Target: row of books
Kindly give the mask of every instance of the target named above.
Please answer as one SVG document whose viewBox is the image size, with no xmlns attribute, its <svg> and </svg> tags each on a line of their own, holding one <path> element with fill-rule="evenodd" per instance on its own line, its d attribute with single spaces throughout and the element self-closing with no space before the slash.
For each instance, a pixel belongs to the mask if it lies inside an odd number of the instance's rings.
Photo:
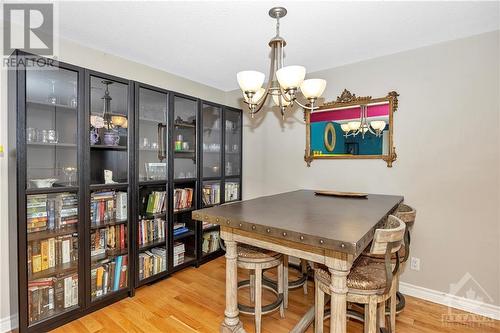
<svg viewBox="0 0 500 333">
<path fill-rule="evenodd" d="M 50 317 L 65 310 L 74 306 L 78 305 L 78 274 L 66 275 L 68 276 L 39 279 L 28 282 L 28 317 L 30 323 Z"/>
<path fill-rule="evenodd" d="M 66 264 L 77 260 L 78 256 L 78 238 L 76 234 L 72 235 L 68 235 L 50 238 L 40 241 L 36 240 L 28 243 L 27 256 L 28 275 Z"/>
<path fill-rule="evenodd" d="M 212 184 L 204 184 L 203 187 L 202 192 L 202 196 L 203 204 L 206 206 L 210 205 L 219 204 L 220 202 L 220 183 L 214 183 Z"/>
<path fill-rule="evenodd" d="M 105 191 L 103 192 L 93 192 L 91 195 L 91 202 L 90 206 L 91 210 L 90 220 L 92 225 L 98 225 L 111 220 L 123 220 L 127 219 L 127 192 Z"/>
<path fill-rule="evenodd" d="M 107 250 L 113 251 L 114 250 L 122 250 L 127 248 L 127 226 L 124 224 L 109 226 L 105 228 L 97 229 L 92 232 L 90 236 L 91 248 L 91 256 L 96 256 L 100 255 L 105 254 Z"/>
<path fill-rule="evenodd" d="M 138 244 L 141 245 L 159 240 L 160 239 L 166 239 L 165 228 L 166 220 L 159 218 L 154 219 L 143 219 L 139 221 L 138 226 Z"/>
<path fill-rule="evenodd" d="M 239 183 L 233 182 L 227 182 L 229 183 L 225 183 L 225 200 L 226 202 L 236 200 L 238 200 L 239 196 Z"/>
<path fill-rule="evenodd" d="M 183 263 L 185 258 L 185 253 L 186 249 L 185 248 L 185 244 L 181 242 L 174 242 L 173 253 L 173 265 L 175 266 L 179 265 Z"/>
<path fill-rule="evenodd" d="M 179 210 L 191 208 L 192 204 L 193 192 L 194 192 L 192 188 L 186 188 L 182 189 L 180 188 L 176 188 L 178 189 L 174 189 L 174 196 L 173 200 L 174 204 L 174 210 Z"/>
<path fill-rule="evenodd" d="M 141 280 L 162 272 L 167 270 L 167 250 L 164 248 L 157 247 L 139 254 L 139 279 Z"/>
<path fill-rule="evenodd" d="M 27 233 L 49 230 L 54 230 L 67 227 L 75 226 L 78 222 L 78 196 L 73 193 L 61 193 L 57 194 L 49 194 L 31 195 L 27 197 Z"/>
<path fill-rule="evenodd" d="M 161 213 L 166 211 L 167 209 L 166 191 L 154 191 L 149 194 L 148 199 L 146 210 L 146 213 L 151 214 Z"/>
<path fill-rule="evenodd" d="M 190 231 L 189 230 L 188 228 L 187 228 L 185 223 L 174 223 L 173 230 L 173 235 L 176 236 L 183 234 Z"/>
<path fill-rule="evenodd" d="M 91 296 L 92 300 L 103 296 L 111 292 L 115 292 L 128 286 L 128 255 L 122 255 L 99 263 L 99 266 L 95 267 L 91 270 Z"/>
<path fill-rule="evenodd" d="M 219 250 L 220 246 L 219 240 L 220 236 L 219 231 L 215 231 L 211 232 L 207 232 L 203 233 L 203 237 L 202 248 L 203 253 L 206 254 Z"/>
</svg>

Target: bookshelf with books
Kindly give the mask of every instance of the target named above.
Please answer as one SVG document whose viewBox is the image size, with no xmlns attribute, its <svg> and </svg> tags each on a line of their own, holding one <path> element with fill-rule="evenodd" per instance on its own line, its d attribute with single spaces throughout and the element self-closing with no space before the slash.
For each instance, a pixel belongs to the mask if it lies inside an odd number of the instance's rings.
<svg viewBox="0 0 500 333">
<path fill-rule="evenodd" d="M 9 162 L 9 228 L 11 233 L 17 233 L 17 254 L 10 254 L 9 271 L 18 273 L 9 277 L 17 280 L 19 327 L 20 332 L 33 332 L 46 331 L 62 318 L 68 318 L 81 311 L 84 305 L 84 293 L 83 284 L 78 282 L 84 278 L 83 254 L 84 248 L 83 197 L 82 151 L 80 147 L 82 142 L 84 118 L 84 109 L 81 104 L 84 82 L 84 72 L 81 68 L 55 61 L 47 63 L 43 69 L 36 65 L 40 58 L 20 51 L 15 51 L 11 57 L 17 67 L 8 72 L 8 95 L 9 111 L 8 115 L 9 137 L 8 151 Z"/>
<path fill-rule="evenodd" d="M 168 239 L 168 194 L 166 185 L 140 185 L 139 192 L 138 218 L 136 224 L 136 251 L 137 255 L 136 260 L 136 288 L 146 283 L 150 283 L 155 280 L 166 276 L 168 269 L 168 253 L 167 249 Z"/>
<path fill-rule="evenodd" d="M 9 72 L 9 109 L 17 112 L 9 112 L 9 182 L 13 182 L 9 196 L 9 207 L 17 207 L 10 219 L 9 228 L 18 233 L 17 258 L 10 271 L 18 271 L 19 319 L 20 332 L 48 331 L 92 311 L 134 294 L 135 288 L 168 276 L 179 270 L 214 258 L 214 253 L 221 253 L 214 243 L 218 227 L 210 225 L 208 229 L 191 219 L 192 210 L 224 203 L 228 180 L 240 184 L 236 199 L 241 197 L 241 164 L 233 161 L 227 166 L 228 154 L 241 156 L 241 140 L 234 139 L 227 149 L 227 132 L 241 136 L 241 119 L 227 124 L 227 110 L 238 111 L 224 106 L 144 84 L 55 61 L 53 70 L 25 68 L 43 58 L 18 51 L 12 57 L 31 59 L 27 61 L 17 61 L 18 68 Z"/>
<path fill-rule="evenodd" d="M 201 105 L 201 120 L 203 127 L 200 146 L 204 148 L 200 161 L 201 183 L 200 200 L 201 208 L 213 206 L 241 199 L 242 130 L 242 114 L 240 110 L 203 101 Z M 198 260 L 200 265 L 223 254 L 223 251 L 219 245 L 219 225 L 207 225 L 199 222 Z"/>
</svg>

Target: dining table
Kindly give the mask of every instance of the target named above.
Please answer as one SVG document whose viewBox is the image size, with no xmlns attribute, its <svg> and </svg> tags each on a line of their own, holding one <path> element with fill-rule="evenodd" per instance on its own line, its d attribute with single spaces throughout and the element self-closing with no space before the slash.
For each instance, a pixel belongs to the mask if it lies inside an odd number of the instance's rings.
<svg viewBox="0 0 500 333">
<path fill-rule="evenodd" d="M 353 193 L 330 195 L 320 195 L 313 190 L 298 190 L 289 192 L 266 196 L 192 211 L 192 219 L 220 225 L 220 236 L 224 241 L 226 249 L 226 289 L 224 319 L 220 326 L 220 332 L 246 332 L 239 317 L 238 303 L 237 256 L 238 243 L 250 245 L 306 260 L 326 266 L 331 274 L 330 333 L 345 333 L 347 317 L 347 277 L 355 260 L 372 241 L 375 230 L 382 226 L 387 216 L 396 210 L 403 199 L 402 195 L 360 194 Z M 309 310 L 291 332 L 304 332 L 314 319 L 314 311 Z"/>
</svg>

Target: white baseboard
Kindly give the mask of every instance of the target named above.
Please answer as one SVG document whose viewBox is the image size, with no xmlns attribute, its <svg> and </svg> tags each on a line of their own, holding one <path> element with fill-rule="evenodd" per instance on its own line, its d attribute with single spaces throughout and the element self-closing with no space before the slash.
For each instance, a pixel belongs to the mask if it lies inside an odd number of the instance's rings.
<svg viewBox="0 0 500 333">
<path fill-rule="evenodd" d="M 404 294 L 429 301 L 435 303 L 447 306 L 486 317 L 497 320 L 500 320 L 500 306 L 498 306 L 462 297 L 460 297 L 446 293 L 417 286 L 404 282 L 400 282 L 400 292 Z"/>
<path fill-rule="evenodd" d="M 18 322 L 17 314 L 15 314 L 8 317 L 2 318 L 0 318 L 0 331 L 1 333 L 8 332 L 18 327 Z"/>
</svg>

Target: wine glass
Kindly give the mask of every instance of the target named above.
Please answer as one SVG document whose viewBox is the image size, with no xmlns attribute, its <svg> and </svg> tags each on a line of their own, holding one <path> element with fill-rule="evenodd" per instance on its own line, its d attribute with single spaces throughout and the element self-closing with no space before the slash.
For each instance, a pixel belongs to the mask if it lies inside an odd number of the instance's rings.
<svg viewBox="0 0 500 333">
<path fill-rule="evenodd" d="M 51 92 L 48 96 L 48 103 L 52 104 L 56 104 L 57 102 L 57 97 L 55 93 L 55 80 L 52 79 L 48 81 L 52 82 L 51 83 Z"/>
<path fill-rule="evenodd" d="M 69 102 L 69 106 L 72 108 L 76 108 L 78 104 L 77 93 L 77 83 L 73 81 L 70 82 L 73 84 L 73 94 L 70 98 Z"/>
<path fill-rule="evenodd" d="M 72 178 L 76 173 L 76 167 L 68 166 L 63 168 L 63 172 L 68 179 L 68 186 L 73 186 L 72 182 Z"/>
</svg>

